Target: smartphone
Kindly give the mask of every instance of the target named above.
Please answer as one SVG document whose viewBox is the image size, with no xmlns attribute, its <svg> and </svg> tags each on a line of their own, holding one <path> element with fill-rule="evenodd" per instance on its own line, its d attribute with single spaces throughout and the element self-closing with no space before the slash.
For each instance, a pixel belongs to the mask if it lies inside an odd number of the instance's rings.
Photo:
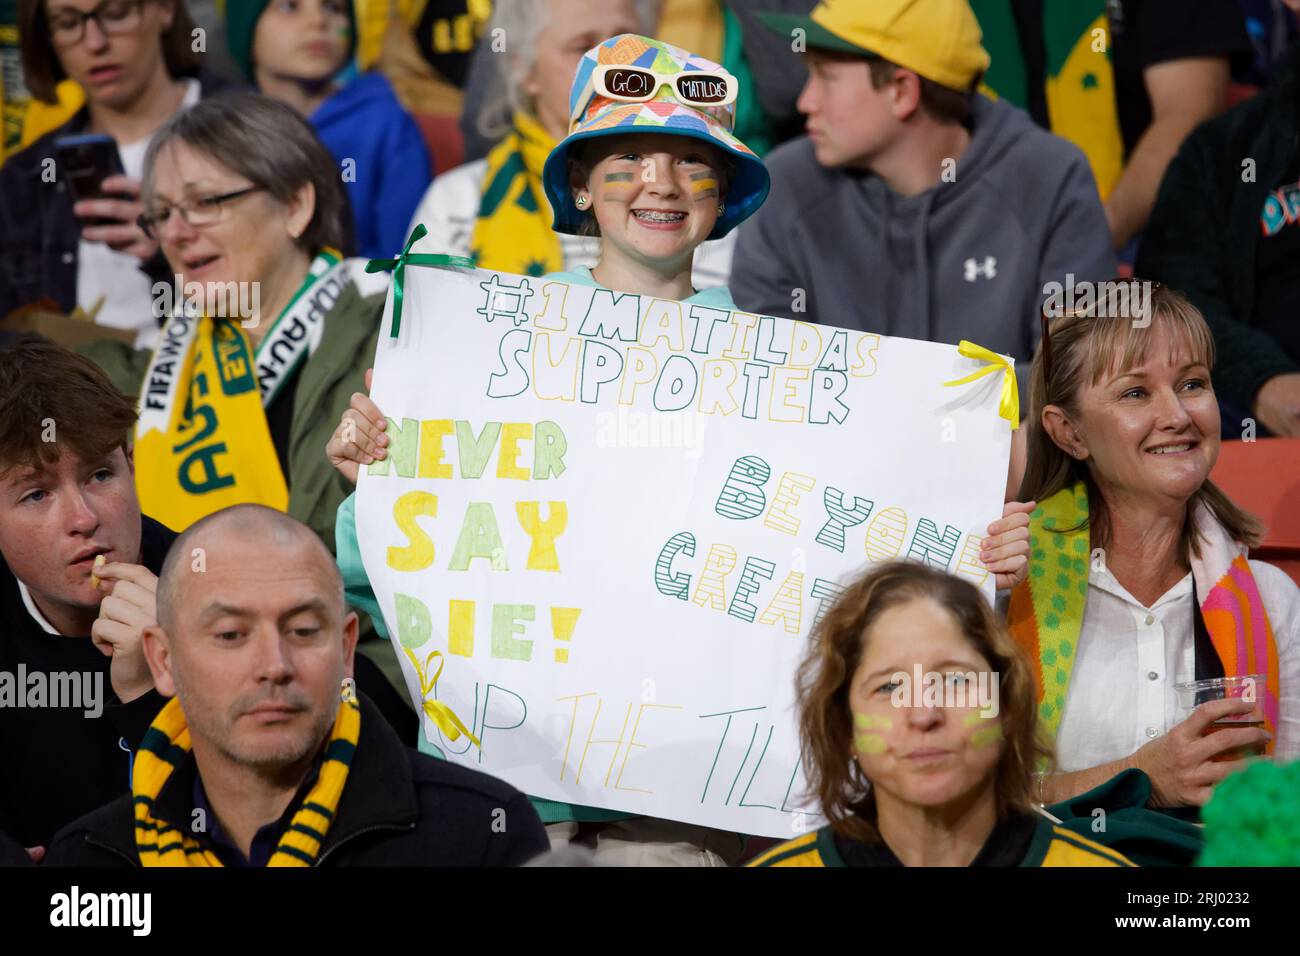
<svg viewBox="0 0 1300 956">
<path fill-rule="evenodd" d="M 115 139 L 103 134 L 85 134 L 61 137 L 55 140 L 54 146 L 59 174 L 65 176 L 74 200 L 97 199 L 109 196 L 102 189 L 103 181 L 110 176 L 125 174 Z M 89 225 L 117 225 L 119 220 L 101 219 L 84 221 Z"/>
</svg>

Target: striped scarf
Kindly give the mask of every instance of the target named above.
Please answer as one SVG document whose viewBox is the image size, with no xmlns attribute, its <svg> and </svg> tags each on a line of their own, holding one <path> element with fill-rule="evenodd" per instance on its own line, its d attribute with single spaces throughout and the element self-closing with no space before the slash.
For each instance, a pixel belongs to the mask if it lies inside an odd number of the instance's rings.
<svg viewBox="0 0 1300 956">
<path fill-rule="evenodd" d="M 552 212 L 542 184 L 542 171 L 546 159 L 555 144 L 539 122 L 520 110 L 515 114 L 512 130 L 487 156 L 480 206 L 471 241 L 472 254 L 478 267 L 534 276 L 542 276 L 565 268 L 560 238 L 552 229 Z"/>
<path fill-rule="evenodd" d="M 133 772 L 133 791 L 137 850 L 142 866 L 222 866 L 220 859 L 186 832 L 154 816 L 155 802 L 174 770 L 185 758 L 192 746 L 186 719 L 177 697 L 170 700 L 152 723 L 135 756 Z M 360 710 L 356 703 L 341 702 L 317 780 L 297 810 L 267 865 L 273 867 L 314 865 L 334 816 L 346 784 L 360 729 Z"/>
<path fill-rule="evenodd" d="M 1051 741 L 1056 740 L 1082 626 L 1088 591 L 1089 558 L 1088 497 L 1083 483 L 1078 483 L 1051 496 L 1030 515 L 1030 575 L 1012 591 L 1008 623 L 1013 636 L 1031 658 L 1039 703 L 1040 723 Z M 1201 554 L 1192 556 L 1192 573 L 1206 630 L 1228 676 L 1267 675 L 1267 683 L 1259 698 L 1267 729 L 1277 737 L 1279 674 L 1274 635 L 1253 575 L 1240 546 L 1234 542 L 1202 503 L 1192 514 Z M 1265 749 L 1271 754 L 1273 741 Z"/>
</svg>

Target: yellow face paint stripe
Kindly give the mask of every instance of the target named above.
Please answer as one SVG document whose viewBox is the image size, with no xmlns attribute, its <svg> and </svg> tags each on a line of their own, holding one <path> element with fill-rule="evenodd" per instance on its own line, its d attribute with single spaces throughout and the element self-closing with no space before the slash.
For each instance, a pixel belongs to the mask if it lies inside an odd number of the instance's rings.
<svg viewBox="0 0 1300 956">
<path fill-rule="evenodd" d="M 1003 734 L 1001 724 L 997 723 L 979 729 L 973 732 L 970 737 L 970 742 L 973 747 L 979 748 L 989 746 L 1001 739 Z"/>
<path fill-rule="evenodd" d="M 962 721 L 964 727 L 980 727 L 970 735 L 969 739 L 971 746 L 978 748 L 986 747 L 1002 739 L 1003 735 L 1002 725 L 993 717 L 986 717 L 978 712 L 966 715 Z"/>
<path fill-rule="evenodd" d="M 859 752 L 871 755 L 876 755 L 884 753 L 887 748 L 887 744 L 881 735 L 869 734 L 859 734 L 855 736 L 855 744 Z"/>
<path fill-rule="evenodd" d="M 893 726 L 892 721 L 889 717 L 870 714 L 854 713 L 854 719 L 855 725 L 859 728 L 868 730 L 877 729 L 888 729 Z"/>
</svg>

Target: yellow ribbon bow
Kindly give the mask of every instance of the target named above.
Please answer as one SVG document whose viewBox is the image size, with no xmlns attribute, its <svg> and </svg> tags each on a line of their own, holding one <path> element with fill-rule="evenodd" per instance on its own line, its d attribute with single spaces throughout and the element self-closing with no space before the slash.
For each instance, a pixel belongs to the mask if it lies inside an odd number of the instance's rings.
<svg viewBox="0 0 1300 956">
<path fill-rule="evenodd" d="M 423 701 L 423 710 L 450 740 L 456 741 L 462 733 L 477 746 L 481 746 L 479 739 L 475 737 L 448 705 L 429 696 L 435 689 L 445 663 L 442 652 L 434 651 L 429 654 L 423 666 L 413 651 L 408 648 L 403 648 L 416 670 L 420 682 Z M 430 679 L 427 673 L 430 665 L 435 658 L 439 660 L 437 670 Z"/>
<path fill-rule="evenodd" d="M 1013 365 L 1007 358 L 988 349 L 966 340 L 962 340 L 958 347 L 959 354 L 964 357 L 989 363 L 969 375 L 954 381 L 944 383 L 945 387 L 960 386 L 977 380 L 1002 368 L 1003 378 L 999 407 L 999 415 L 1009 421 L 1012 429 L 1018 429 L 1020 422 L 1018 387 Z"/>
</svg>

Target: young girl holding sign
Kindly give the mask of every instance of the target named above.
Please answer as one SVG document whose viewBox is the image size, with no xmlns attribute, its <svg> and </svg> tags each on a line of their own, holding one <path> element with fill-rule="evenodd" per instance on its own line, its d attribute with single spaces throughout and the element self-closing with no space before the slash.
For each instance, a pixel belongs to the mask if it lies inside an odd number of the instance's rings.
<svg viewBox="0 0 1300 956">
<path fill-rule="evenodd" d="M 691 281 L 694 254 L 703 241 L 722 237 L 753 213 L 768 195 L 769 177 L 761 161 L 733 135 L 737 81 L 718 65 L 654 39 L 621 34 L 590 50 L 579 65 L 570 97 L 570 134 L 549 155 L 542 174 L 557 232 L 600 236 L 603 244 L 598 264 L 548 276 L 565 282 L 731 310 L 735 307 L 727 287 L 696 290 Z M 737 835 L 695 826 L 533 798 L 554 843 L 594 842 L 598 856 L 625 864 L 720 865 L 737 862 L 744 846 Z M 360 466 L 385 457 L 386 419 L 372 401 L 358 392 L 326 449 L 331 462 L 354 483 Z M 1012 585 L 1028 565 L 1027 514 L 1021 505 L 1009 505 L 1007 515 L 990 526 L 983 557 L 1002 588 Z M 354 498 L 340 506 L 337 533 L 339 562 L 351 602 L 369 612 L 379 628 L 382 620 L 365 575 L 356 543 Z"/>
</svg>

